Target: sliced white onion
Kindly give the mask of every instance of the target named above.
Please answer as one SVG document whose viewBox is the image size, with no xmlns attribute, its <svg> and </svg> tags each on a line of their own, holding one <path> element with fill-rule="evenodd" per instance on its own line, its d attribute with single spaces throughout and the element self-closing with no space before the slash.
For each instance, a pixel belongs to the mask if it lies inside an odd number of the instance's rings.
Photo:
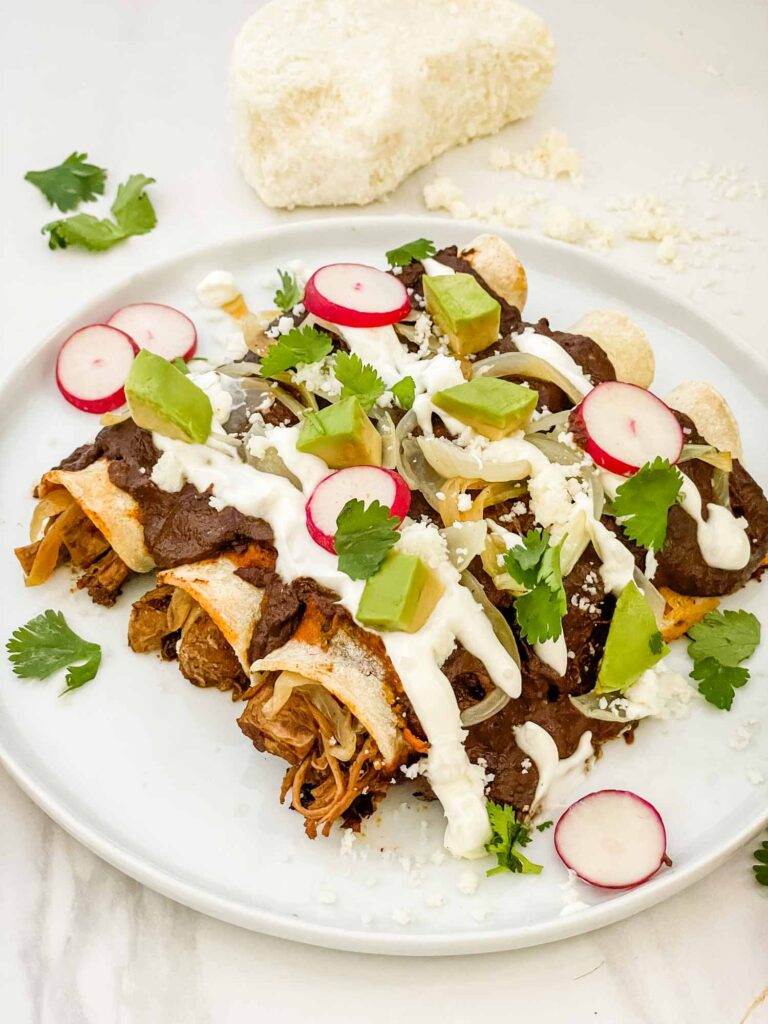
<svg viewBox="0 0 768 1024">
<path fill-rule="evenodd" d="M 539 357 L 527 353 L 511 352 L 478 361 L 472 367 L 472 377 L 489 376 L 499 377 L 518 376 L 526 379 L 547 381 L 556 385 L 576 404 L 582 400 L 583 394 L 559 371 L 549 363 Z"/>
<path fill-rule="evenodd" d="M 658 627 L 662 627 L 666 605 L 666 600 L 654 585 L 636 565 L 634 570 L 633 577 L 635 583 L 645 598 L 654 614 Z"/>
<path fill-rule="evenodd" d="M 516 641 L 511 628 L 502 614 L 488 599 L 482 586 L 468 570 L 461 574 L 461 582 L 472 594 L 474 598 L 483 609 L 498 640 L 519 667 L 520 658 Z M 498 713 L 512 699 L 497 687 L 480 702 L 462 712 L 461 719 L 464 726 L 476 725 Z"/>
<path fill-rule="evenodd" d="M 527 434 L 525 439 L 541 451 L 547 458 L 551 462 L 563 465 L 572 465 L 583 462 L 584 453 L 552 438 L 535 433 Z"/>
<path fill-rule="evenodd" d="M 470 479 L 479 479 L 490 482 L 504 482 L 523 479 L 530 475 L 531 467 L 527 459 L 495 457 L 491 454 L 475 455 L 444 438 L 428 437 L 419 437 L 417 441 L 427 461 L 435 471 L 445 478 L 460 477 Z M 505 442 L 495 442 L 497 446 Z"/>
<path fill-rule="evenodd" d="M 382 456 L 381 465 L 388 469 L 395 469 L 397 464 L 396 439 L 396 432 L 395 425 L 389 412 L 385 409 L 374 408 L 369 414 L 377 429 L 382 439 Z"/>
<path fill-rule="evenodd" d="M 449 558 L 456 569 L 463 572 L 476 557 L 481 554 L 485 546 L 488 526 L 486 520 L 468 521 L 448 526 L 441 531 L 446 541 Z"/>
<path fill-rule="evenodd" d="M 556 413 L 549 413 L 536 419 L 532 420 L 528 428 L 529 433 L 545 433 L 555 428 L 563 428 L 567 426 L 569 418 L 571 414 L 571 410 L 564 410 Z"/>
<path fill-rule="evenodd" d="M 721 451 L 711 445 L 701 444 L 685 444 L 678 459 L 678 464 L 697 459 L 725 472 L 731 472 L 733 461 L 731 452 Z"/>
<path fill-rule="evenodd" d="M 595 720 L 618 723 L 634 721 L 647 716 L 648 712 L 632 705 L 630 701 L 618 695 L 612 697 L 608 695 L 599 695 L 591 692 L 580 696 L 569 696 L 572 705 L 584 716 Z"/>
</svg>

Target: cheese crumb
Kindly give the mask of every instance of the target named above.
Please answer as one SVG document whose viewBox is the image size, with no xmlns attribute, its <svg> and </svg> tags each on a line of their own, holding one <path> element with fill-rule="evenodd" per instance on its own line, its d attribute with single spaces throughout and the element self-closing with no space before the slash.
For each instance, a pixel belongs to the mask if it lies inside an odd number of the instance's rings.
<svg viewBox="0 0 768 1024">
<path fill-rule="evenodd" d="M 397 908 L 392 911 L 391 917 L 394 922 L 402 926 L 406 926 L 411 924 L 413 919 L 412 914 L 404 908 Z"/>
<path fill-rule="evenodd" d="M 460 892 L 465 895 L 473 895 L 477 890 L 479 883 L 479 878 L 476 872 L 469 870 L 464 870 L 458 875 L 457 886 Z"/>
<path fill-rule="evenodd" d="M 572 244 L 577 244 L 584 240 L 587 230 L 587 223 L 584 217 L 575 211 L 564 206 L 556 205 L 549 208 L 544 219 L 543 228 L 544 234 L 551 238 Z"/>
<path fill-rule="evenodd" d="M 510 168 L 527 177 L 553 180 L 559 177 L 566 177 L 579 184 L 582 180 L 582 159 L 576 149 L 571 146 L 565 133 L 556 129 L 551 129 L 531 149 L 518 153 L 514 153 L 504 147 L 498 146 L 492 149 L 490 155 L 491 166 L 501 170 Z"/>
<path fill-rule="evenodd" d="M 438 177 L 424 186 L 423 193 L 424 202 L 428 210 L 436 210 L 445 209 L 454 217 L 464 219 L 470 216 L 471 211 L 468 205 L 464 200 L 464 194 L 452 180 L 446 177 Z"/>
</svg>

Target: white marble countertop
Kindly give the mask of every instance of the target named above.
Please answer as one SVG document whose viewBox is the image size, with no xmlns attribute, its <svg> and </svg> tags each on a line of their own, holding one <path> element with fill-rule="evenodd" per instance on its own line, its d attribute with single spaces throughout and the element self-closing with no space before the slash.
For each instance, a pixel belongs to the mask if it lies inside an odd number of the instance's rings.
<svg viewBox="0 0 768 1024">
<path fill-rule="evenodd" d="M 575 1024 L 590 1021 L 655 1024 L 768 1022 L 768 894 L 752 880 L 748 847 L 712 875 L 659 907 L 597 933 L 528 951 L 464 958 L 460 963 L 361 956 L 292 945 L 210 920 L 149 891 L 98 860 L 51 822 L 0 772 L 0 1019 L 11 1024 L 215 1024 L 257 1019 L 388 1022 L 413 1005 L 422 1021 L 530 1020 Z M 226 114 L 226 65 L 231 40 L 254 0 L 187 3 L 183 0 L 27 1 L 5 11 L 2 51 L 4 142 L 2 157 L 2 376 L 74 307 L 144 265 L 261 224 L 303 216 L 268 212 L 240 179 L 231 159 Z M 502 192 L 512 195 L 541 191 L 547 199 L 615 227 L 621 219 L 605 205 L 615 195 L 652 193 L 685 204 L 684 224 L 709 238 L 679 246 L 684 269 L 659 264 L 653 243 L 623 242 L 606 254 L 693 301 L 768 355 L 764 305 L 768 238 L 768 203 L 752 185 L 768 165 L 768 9 L 762 0 L 677 0 L 631 4 L 625 0 L 593 0 L 588 4 L 541 0 L 534 5 L 548 18 L 561 53 L 556 81 L 531 121 L 504 132 L 504 143 L 520 150 L 554 126 L 566 131 L 585 159 L 585 185 L 534 182 L 488 168 L 489 140 L 471 144 L 419 173 L 373 212 L 420 212 L 422 186 L 440 171 L 465 189 L 470 206 Z M 40 197 L 21 179 L 26 169 L 50 166 L 78 147 L 119 178 L 140 170 L 158 178 L 153 194 L 160 222 L 155 232 L 98 258 L 48 251 L 36 228 L 47 219 Z"/>
</svg>

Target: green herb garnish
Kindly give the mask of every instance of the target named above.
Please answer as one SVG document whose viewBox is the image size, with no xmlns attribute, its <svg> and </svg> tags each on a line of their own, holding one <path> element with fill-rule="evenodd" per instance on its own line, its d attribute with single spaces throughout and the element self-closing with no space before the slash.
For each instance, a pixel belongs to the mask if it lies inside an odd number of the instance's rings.
<svg viewBox="0 0 768 1024">
<path fill-rule="evenodd" d="M 357 397 L 367 413 L 386 390 L 384 382 L 372 366 L 363 363 L 359 356 L 340 351 L 335 357 L 334 364 L 334 371 L 336 378 L 342 385 L 341 398 Z"/>
<path fill-rule="evenodd" d="M 72 217 L 52 222 L 44 226 L 43 233 L 49 233 L 49 248 L 54 249 L 76 246 L 95 252 L 104 251 L 131 236 L 145 234 L 153 229 L 157 222 L 155 211 L 145 190 L 155 179 L 140 175 L 133 175 L 124 183 L 119 185 L 116 197 L 111 208 L 114 219 L 100 219 L 88 214 L 77 214 Z"/>
<path fill-rule="evenodd" d="M 338 517 L 334 544 L 339 560 L 339 569 L 344 572 L 352 579 L 367 579 L 378 571 L 386 556 L 398 539 L 397 529 L 401 519 L 390 514 L 390 509 L 374 500 L 366 507 L 361 499 L 352 499 L 345 504 Z"/>
<path fill-rule="evenodd" d="M 80 203 L 93 201 L 97 196 L 103 194 L 107 171 L 95 165 L 87 163 L 87 154 L 74 152 L 59 165 L 42 171 L 28 171 L 24 178 L 39 189 L 51 205 L 57 207 L 62 213 L 75 209 Z"/>
<path fill-rule="evenodd" d="M 101 662 L 101 647 L 97 644 L 85 641 L 70 629 L 62 613 L 48 609 L 15 631 L 6 646 L 14 674 L 22 678 L 45 679 L 60 669 L 67 668 L 65 693 L 75 690 L 95 677 Z"/>
<path fill-rule="evenodd" d="M 530 530 L 523 539 L 523 544 L 508 550 L 504 556 L 505 567 L 512 578 L 527 588 L 525 593 L 516 598 L 514 606 L 517 623 L 523 637 L 531 643 L 540 643 L 549 639 L 556 640 L 562 632 L 562 619 L 566 612 L 567 606 L 560 564 L 560 552 L 564 538 L 557 546 L 551 546 L 548 531 Z"/>
<path fill-rule="evenodd" d="M 689 630 L 688 654 L 695 662 L 690 676 L 698 682 L 698 689 L 709 702 L 722 710 L 730 710 L 737 689 L 745 685 L 750 676 L 749 670 L 738 666 L 753 654 L 760 642 L 761 630 L 759 620 L 750 612 L 740 611 L 708 612 L 702 620 Z"/>
<path fill-rule="evenodd" d="M 754 851 L 753 856 L 758 863 L 753 866 L 756 881 L 761 885 L 768 886 L 768 841 L 763 841 L 759 849 Z"/>
<path fill-rule="evenodd" d="M 331 352 L 332 342 L 330 336 L 314 327 L 293 327 L 285 334 L 280 336 L 269 348 L 261 363 L 261 375 L 267 377 L 272 377 L 303 364 L 309 364 L 319 361 Z"/>
<path fill-rule="evenodd" d="M 277 273 L 280 279 L 281 287 L 276 290 L 273 299 L 275 306 L 284 312 L 290 312 L 296 305 L 302 301 L 303 295 L 303 290 L 294 274 L 289 271 L 283 271 L 278 268 Z"/>
<path fill-rule="evenodd" d="M 391 387 L 391 392 L 399 407 L 406 411 L 412 408 L 415 398 L 415 380 L 410 376 L 406 376 Z"/>
<path fill-rule="evenodd" d="M 385 254 L 389 265 L 393 267 L 398 266 L 405 266 L 415 260 L 421 260 L 435 254 L 436 248 L 433 242 L 429 240 L 421 238 L 405 244 L 402 246 L 389 251 Z"/>
<path fill-rule="evenodd" d="M 528 860 L 516 846 L 525 847 L 531 842 L 530 829 L 517 821 L 515 810 L 512 806 L 499 804 L 488 800 L 486 807 L 492 831 L 492 837 L 485 848 L 488 853 L 495 854 L 497 858 L 497 866 L 487 871 L 487 876 L 507 871 L 526 874 L 540 874 L 543 867 Z"/>
<path fill-rule="evenodd" d="M 631 477 L 617 488 L 616 495 L 612 503 L 612 511 L 621 521 L 622 529 L 630 539 L 645 548 L 661 552 L 666 539 L 668 513 L 670 508 L 676 502 L 682 486 L 681 473 L 660 457 L 642 467 Z"/>
</svg>

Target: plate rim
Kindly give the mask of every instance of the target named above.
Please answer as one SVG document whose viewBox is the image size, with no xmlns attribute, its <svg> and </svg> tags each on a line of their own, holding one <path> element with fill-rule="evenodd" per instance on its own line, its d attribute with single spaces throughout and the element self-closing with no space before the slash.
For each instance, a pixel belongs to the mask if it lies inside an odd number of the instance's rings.
<svg viewBox="0 0 768 1024">
<path fill-rule="evenodd" d="M 584 934 L 632 916 L 680 892 L 716 868 L 768 825 L 768 806 L 712 852 L 699 855 L 678 872 L 660 875 L 650 882 L 575 914 L 517 928 L 496 928 L 477 933 L 372 931 L 304 921 L 212 893 L 201 884 L 184 880 L 155 864 L 149 856 L 135 853 L 97 827 L 84 824 L 64 800 L 50 793 L 5 747 L 0 736 L 0 763 L 24 793 L 65 831 L 106 862 L 147 887 L 190 908 L 220 920 L 276 937 L 344 951 L 391 955 L 424 956 L 479 954 L 532 946 Z M 679 327 L 667 318 L 668 311 L 703 328 L 709 339 L 696 342 L 722 359 L 727 351 L 738 354 L 739 366 L 731 367 L 740 379 L 745 369 L 757 368 L 768 377 L 768 358 L 750 346 L 739 334 L 726 330 L 687 300 L 594 253 L 556 241 L 472 220 L 453 221 L 444 217 L 412 215 L 347 215 L 282 222 L 205 244 L 145 265 L 92 296 L 64 319 L 12 369 L 0 387 L 0 404 L 15 380 L 74 323 L 85 318 L 96 303 L 105 303 L 137 279 L 174 270 L 221 250 L 309 232 L 392 228 L 420 225 L 444 232 L 452 225 L 457 233 L 486 232 L 490 227 L 512 243 L 556 254 L 586 266 L 603 278 L 636 290 L 639 305 L 645 297 L 665 303 L 664 320 L 690 336 L 689 327 Z M 754 382 L 745 382 L 754 394 Z"/>
</svg>

